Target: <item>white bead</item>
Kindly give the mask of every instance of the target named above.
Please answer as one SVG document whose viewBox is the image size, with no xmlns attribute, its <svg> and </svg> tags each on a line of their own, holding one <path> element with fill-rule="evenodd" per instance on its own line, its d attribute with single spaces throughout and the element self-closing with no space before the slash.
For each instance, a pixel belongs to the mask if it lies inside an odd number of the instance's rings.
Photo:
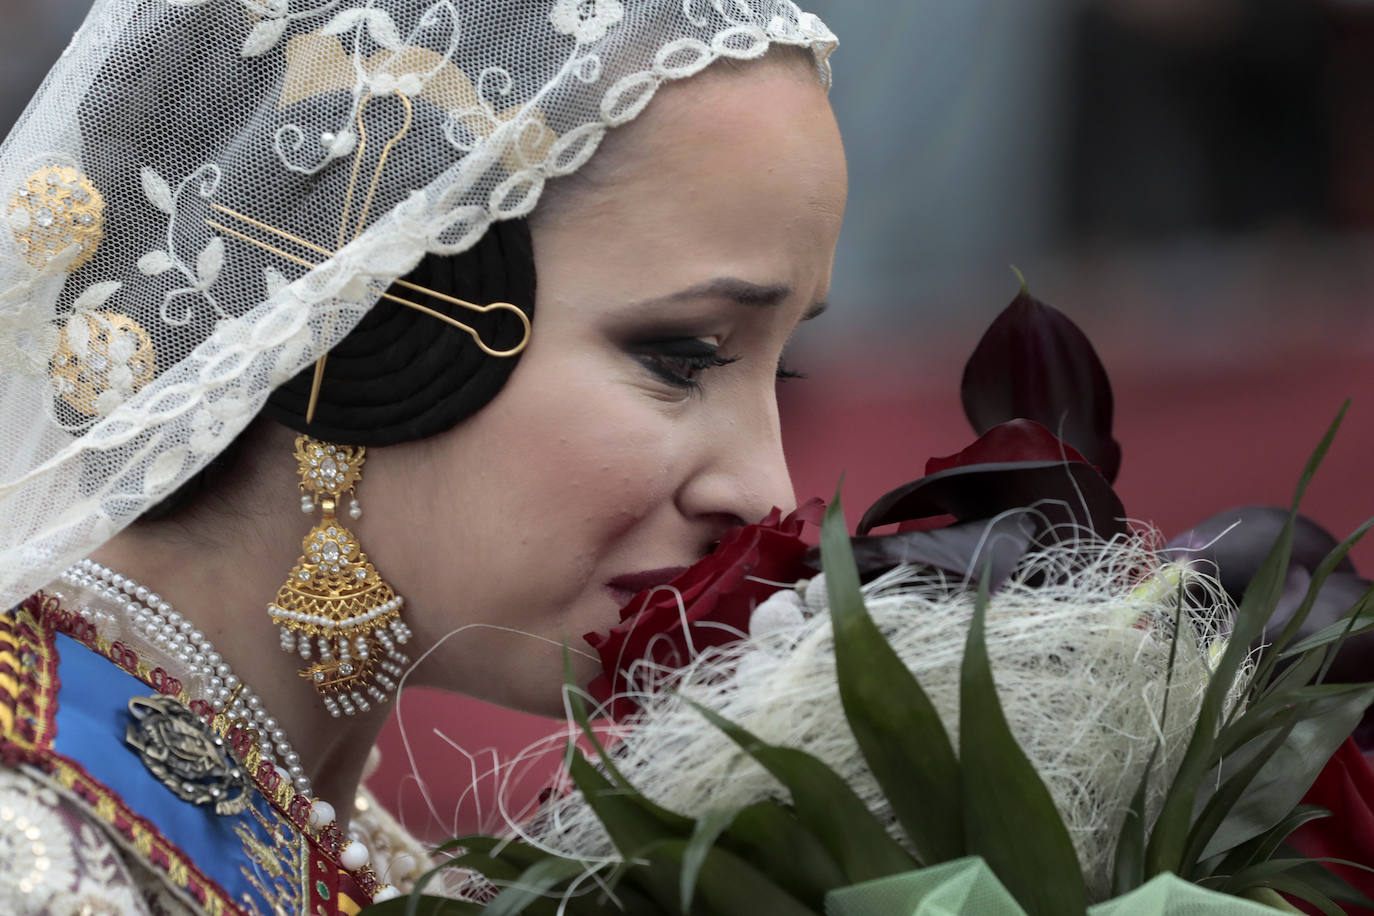
<svg viewBox="0 0 1374 916">
<path fill-rule="evenodd" d="M 309 817 L 309 825 L 319 830 L 335 820 L 335 810 L 327 801 L 317 800 L 312 805 Z"/>
<path fill-rule="evenodd" d="M 346 869 L 357 870 L 368 864 L 370 857 L 370 851 L 361 843 L 355 840 L 344 847 L 340 855 L 340 862 Z"/>
<path fill-rule="evenodd" d="M 396 886 L 388 884 L 380 887 L 374 892 L 372 899 L 374 903 L 380 903 L 400 897 L 401 893 Z"/>
</svg>

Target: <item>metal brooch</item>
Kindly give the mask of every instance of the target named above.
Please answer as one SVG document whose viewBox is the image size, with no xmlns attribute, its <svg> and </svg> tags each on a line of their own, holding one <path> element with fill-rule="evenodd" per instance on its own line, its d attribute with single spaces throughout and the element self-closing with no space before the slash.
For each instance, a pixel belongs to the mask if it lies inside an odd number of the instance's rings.
<svg viewBox="0 0 1374 916">
<path fill-rule="evenodd" d="M 245 810 L 250 802 L 250 783 L 246 774 L 233 759 L 223 739 L 214 733 L 200 718 L 170 696 L 134 697 L 127 704 L 133 720 L 126 728 L 125 742 L 138 751 L 145 766 L 180 799 L 198 805 L 213 805 L 217 815 L 233 815 Z"/>
</svg>

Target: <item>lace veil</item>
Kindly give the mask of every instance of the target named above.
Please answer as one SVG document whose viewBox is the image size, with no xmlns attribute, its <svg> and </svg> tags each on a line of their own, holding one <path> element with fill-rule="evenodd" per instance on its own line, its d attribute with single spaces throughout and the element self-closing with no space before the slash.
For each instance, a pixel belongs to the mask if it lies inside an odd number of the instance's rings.
<svg viewBox="0 0 1374 916">
<path fill-rule="evenodd" d="M 576 171 L 594 152 L 606 130 L 634 119 L 663 81 L 690 76 L 720 57 L 755 58 L 775 42 L 811 48 L 824 80 L 835 38 L 818 19 L 784 0 L 99 0 L 0 149 L 0 600 L 12 604 L 105 540 L 201 468 L 251 420 L 273 389 L 324 355 L 425 252 L 456 254 L 475 244 L 493 221 L 524 216 L 536 205 L 546 180 Z M 487 335 L 493 310 L 447 303 L 483 349 L 512 349 Z M 412 302 L 433 305 L 429 290 L 416 289 Z"/>
</svg>

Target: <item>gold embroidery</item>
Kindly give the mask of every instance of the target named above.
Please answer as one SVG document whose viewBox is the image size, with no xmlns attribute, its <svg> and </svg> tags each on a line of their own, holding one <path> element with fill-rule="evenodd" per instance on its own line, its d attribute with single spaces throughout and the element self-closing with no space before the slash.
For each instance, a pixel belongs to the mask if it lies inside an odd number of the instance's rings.
<svg viewBox="0 0 1374 916">
<path fill-rule="evenodd" d="M 66 267 L 67 272 L 73 271 L 92 258 L 103 238 L 103 196 L 88 179 L 74 168 L 63 166 L 49 166 L 33 172 L 9 200 L 9 211 L 16 242 L 33 268 L 42 269 L 57 253 L 75 244 L 81 251 Z"/>
<path fill-rule="evenodd" d="M 270 907 L 269 912 L 287 914 L 304 913 L 309 896 L 308 871 L 308 854 L 302 854 L 300 838 L 292 827 L 276 814 L 270 819 L 254 806 L 247 809 L 267 838 L 265 842 L 247 824 L 236 824 L 234 829 L 255 868 L 241 867 L 241 873 Z M 242 903 L 255 914 L 260 912 L 254 902 L 245 896 Z"/>
<path fill-rule="evenodd" d="M 76 314 L 61 332 L 58 347 L 51 363 L 51 376 L 61 398 L 73 408 L 88 416 L 100 413 L 99 397 L 107 391 L 115 390 L 123 397 L 131 396 L 152 381 L 156 373 L 156 355 L 151 336 L 137 321 L 123 314 L 110 312 Z M 70 322 L 84 322 L 84 326 L 75 326 Z"/>
</svg>

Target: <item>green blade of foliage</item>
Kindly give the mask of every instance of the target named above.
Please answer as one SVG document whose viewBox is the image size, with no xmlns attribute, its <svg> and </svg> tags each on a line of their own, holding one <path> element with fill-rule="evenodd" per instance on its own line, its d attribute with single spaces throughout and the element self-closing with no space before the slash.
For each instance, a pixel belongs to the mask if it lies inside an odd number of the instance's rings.
<svg viewBox="0 0 1374 916">
<path fill-rule="evenodd" d="M 1231 807 L 1200 855 L 1204 859 L 1225 851 L 1264 832 L 1280 822 L 1293 811 L 1330 758 L 1351 733 L 1374 698 L 1374 685 L 1353 685 L 1294 707 L 1298 720 L 1284 740 L 1272 754 L 1258 753 L 1263 762 L 1246 793 Z M 1242 748 L 1228 760 L 1228 764 L 1245 766 L 1246 748 Z"/>
<path fill-rule="evenodd" d="M 554 916 L 559 912 L 554 900 L 545 895 L 557 886 L 587 873 L 588 866 L 577 860 L 551 857 L 529 867 L 507 886 L 491 901 L 483 912 L 484 916 L 516 916 L 529 910 L 544 911 Z"/>
<path fill-rule="evenodd" d="M 1283 843 L 1296 829 L 1309 822 L 1331 816 L 1331 811 L 1316 805 L 1299 805 L 1277 825 L 1264 833 L 1232 849 L 1213 867 L 1206 869 L 1208 875 L 1229 875 L 1233 879 L 1252 865 L 1269 860 Z"/>
<path fill-rule="evenodd" d="M 1250 787 L 1266 764 L 1290 736 L 1296 721 L 1296 712 L 1291 710 L 1276 727 L 1253 741 L 1254 753 L 1244 764 L 1230 769 L 1215 792 L 1206 800 L 1191 826 L 1180 872 L 1185 877 L 1195 878 L 1197 862 L 1222 852 L 1261 833 L 1274 824 L 1260 825 L 1251 836 L 1238 835 L 1238 823 L 1244 809 L 1236 810 L 1237 803 Z M 1220 829 L 1225 821 L 1229 829 L 1226 835 Z M 1283 817 L 1291 806 L 1278 816 Z"/>
<path fill-rule="evenodd" d="M 1270 647 L 1270 654 L 1283 659 L 1285 649 L 1306 620 L 1326 580 L 1352 549 L 1374 525 L 1374 517 L 1361 525 L 1327 554 L 1313 572 L 1303 601 Z M 1268 669 L 1262 664 L 1257 675 L 1267 674 Z"/>
<path fill-rule="evenodd" d="M 1145 879 L 1146 825 L 1146 798 L 1155 763 L 1162 748 L 1161 741 L 1156 741 L 1142 773 L 1140 781 L 1119 833 L 1113 871 L 1113 887 L 1115 895 L 1120 896 L 1143 884 Z M 1175 596 L 1176 603 L 1164 689 L 1159 720 L 1161 730 L 1168 725 L 1169 702 L 1175 671 L 1185 603 L 1185 579 L 1180 575 Z"/>
<path fill-rule="evenodd" d="M 441 872 L 457 868 L 474 870 L 493 882 L 515 879 L 520 873 L 523 866 L 488 855 L 482 850 L 470 850 L 455 856 L 430 868 L 417 879 L 413 891 L 406 899 L 423 900 L 422 891 Z M 407 909 L 407 916 L 413 916 L 415 910 Z M 447 848 L 452 848 L 451 844 L 445 844 Z"/>
<path fill-rule="evenodd" d="M 707 847 L 698 877 L 697 892 L 706 911 L 714 916 L 758 916 L 765 913 L 771 916 L 819 916 L 818 912 L 800 903 L 750 864 L 720 847 Z M 689 840 L 663 840 L 642 853 L 652 860 L 669 862 L 680 868 L 684 868 Z"/>
<path fill-rule="evenodd" d="M 1230 639 L 1204 694 L 1195 726 L 1174 779 L 1158 816 L 1147 847 L 1147 877 L 1166 871 L 1178 872 L 1182 864 L 1196 794 L 1212 762 L 1217 729 L 1227 696 L 1250 646 L 1271 616 L 1280 599 L 1291 552 L 1294 526 L 1301 499 L 1331 443 L 1349 405 L 1347 401 L 1307 463 L 1298 484 L 1288 518 L 1273 548 L 1248 586 L 1237 611 Z"/>
<path fill-rule="evenodd" d="M 796 749 L 768 744 L 707 708 L 694 704 L 703 715 L 788 788 L 798 818 L 824 845 L 843 871 L 848 883 L 857 883 L 907 871 L 916 867 L 916 862 L 887 832 L 845 781 L 818 758 Z"/>
<path fill-rule="evenodd" d="M 699 875 L 709 853 L 719 837 L 734 819 L 735 812 L 723 809 L 706 812 L 697 819 L 692 835 L 683 849 L 679 882 L 682 912 L 690 912 Z"/>
<path fill-rule="evenodd" d="M 1144 880 L 1146 831 L 1145 820 L 1145 806 L 1149 782 L 1160 747 L 1158 741 L 1148 759 L 1139 784 L 1128 809 L 1118 836 L 1113 868 L 1113 896 L 1121 896 L 1141 885 Z"/>
<path fill-rule="evenodd" d="M 1308 653 L 1346 638 L 1355 636 L 1374 628 L 1374 609 L 1371 605 L 1370 596 L 1371 592 L 1367 592 L 1365 596 L 1357 603 L 1355 613 L 1351 615 L 1351 619 L 1340 619 L 1328 625 L 1315 633 L 1292 645 L 1279 656 L 1281 660 Z"/>
<path fill-rule="evenodd" d="M 924 690 L 879 630 L 864 605 L 838 490 L 822 522 L 821 553 L 833 629 L 838 688 L 846 718 L 861 753 L 924 865 L 932 865 L 964 854 L 963 830 L 959 798 L 959 764 L 943 724 Z"/>
<path fill-rule="evenodd" d="M 484 910 L 481 904 L 430 895 L 413 894 L 368 906 L 365 911 L 368 916 L 480 916 Z"/>
<path fill-rule="evenodd" d="M 1247 708 L 1240 711 L 1239 715 L 1251 714 L 1254 709 L 1286 705 L 1290 695 L 1310 684 L 1320 669 L 1323 658 L 1323 652 L 1314 650 L 1301 655 L 1263 687 L 1257 699 L 1251 702 Z"/>
<path fill-rule="evenodd" d="M 722 836 L 721 844 L 762 870 L 793 896 L 815 909 L 823 909 L 825 895 L 831 890 L 848 884 L 842 869 L 820 840 L 780 803 L 774 800 L 764 800 L 742 809 Z"/>
<path fill-rule="evenodd" d="M 1345 910 L 1311 883 L 1290 873 L 1286 873 L 1273 876 L 1264 882 L 1263 886 L 1298 898 L 1320 910 L 1326 916 L 1347 916 Z"/>
<path fill-rule="evenodd" d="M 1346 641 L 1352 634 L 1352 630 L 1357 621 L 1365 612 L 1374 598 L 1374 585 L 1361 596 L 1352 608 L 1346 620 L 1347 626 L 1345 630 L 1325 652 L 1322 666 L 1316 677 L 1316 683 L 1322 683 L 1325 679 L 1338 654 Z"/>
<path fill-rule="evenodd" d="M 1374 909 L 1374 901 L 1350 884 L 1334 871 L 1320 863 L 1333 861 L 1326 859 L 1309 859 L 1307 863 L 1295 869 L 1291 873 L 1336 902 Z M 1282 848 L 1287 857 L 1302 857 L 1300 853 L 1285 844 Z M 1356 866 L 1368 871 L 1366 866 Z"/>
<path fill-rule="evenodd" d="M 634 859 L 642 851 L 668 840 L 687 838 L 677 831 L 676 822 L 666 823 L 657 817 L 657 813 L 637 793 L 615 786 L 578 753 L 574 753 L 569 764 L 571 777 L 606 830 L 616 848 L 625 859 Z M 652 860 L 628 870 L 658 905 L 672 913 L 679 902 L 676 866 L 659 860 Z"/>
<path fill-rule="evenodd" d="M 572 685 L 571 657 L 565 644 L 564 650 L 565 691 L 574 720 L 595 751 L 602 767 L 609 778 L 622 789 L 634 795 L 643 807 L 651 811 L 656 819 L 671 826 L 675 831 L 685 834 L 693 830 L 693 820 L 657 805 L 637 792 L 629 781 L 620 771 L 591 726 L 589 714 L 582 696 Z M 570 742 L 568 754 L 574 757 L 580 753 Z"/>
<path fill-rule="evenodd" d="M 509 863 L 520 868 L 527 868 L 552 856 L 554 854 L 517 840 L 486 835 L 465 835 L 449 840 L 434 849 L 434 854 L 441 854 L 463 850 L 467 852 L 484 854 Z"/>
<path fill-rule="evenodd" d="M 960 682 L 960 760 L 963 768 L 962 801 L 968 852 L 981 856 L 1030 916 L 1080 916 L 1086 912 L 1087 894 L 1072 841 L 1047 788 L 1011 733 L 996 692 L 984 636 L 988 597 L 987 574 L 981 579 L 963 660 Z"/>
</svg>

